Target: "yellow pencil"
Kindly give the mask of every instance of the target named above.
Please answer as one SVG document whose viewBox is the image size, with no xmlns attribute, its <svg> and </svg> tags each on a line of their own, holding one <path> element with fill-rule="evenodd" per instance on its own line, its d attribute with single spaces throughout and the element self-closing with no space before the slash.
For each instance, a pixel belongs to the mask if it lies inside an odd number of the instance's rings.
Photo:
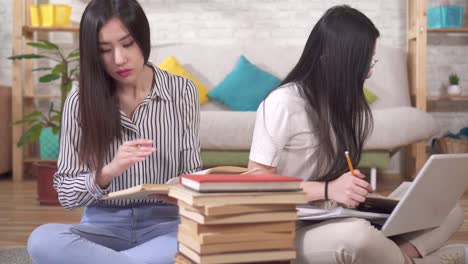
<svg viewBox="0 0 468 264">
<path fill-rule="evenodd" d="M 349 152 L 347 151 L 345 151 L 345 155 L 347 160 L 348 166 L 352 175 L 355 176 L 356 176 L 354 172 L 353 166 L 351 160 L 349 156 Z"/>
</svg>

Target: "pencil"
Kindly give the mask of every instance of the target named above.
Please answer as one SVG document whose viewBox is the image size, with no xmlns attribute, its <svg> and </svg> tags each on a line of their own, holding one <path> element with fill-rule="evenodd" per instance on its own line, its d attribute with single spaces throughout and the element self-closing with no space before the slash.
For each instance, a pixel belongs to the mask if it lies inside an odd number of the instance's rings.
<svg viewBox="0 0 468 264">
<path fill-rule="evenodd" d="M 353 166 L 351 160 L 349 156 L 349 152 L 347 151 L 345 151 L 345 155 L 347 160 L 348 166 L 350 171 L 353 176 L 356 176 L 354 172 Z"/>
</svg>

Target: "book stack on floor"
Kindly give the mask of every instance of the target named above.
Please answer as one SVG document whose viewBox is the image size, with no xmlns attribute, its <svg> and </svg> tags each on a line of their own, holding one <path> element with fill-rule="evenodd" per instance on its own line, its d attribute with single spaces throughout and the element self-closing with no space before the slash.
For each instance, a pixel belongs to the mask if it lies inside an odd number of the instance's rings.
<svg viewBox="0 0 468 264">
<path fill-rule="evenodd" d="M 305 193 L 301 191 L 299 185 L 302 179 L 277 175 L 266 175 L 252 174 L 248 175 L 230 174 L 210 174 L 206 175 L 181 175 L 181 185 L 172 186 L 169 190 L 169 196 L 178 200 L 179 210 L 181 221 L 178 232 L 179 252 L 175 259 L 175 263 L 286 263 L 295 258 L 294 240 L 295 234 L 295 223 L 297 219 L 296 205 L 306 203 Z"/>
</svg>

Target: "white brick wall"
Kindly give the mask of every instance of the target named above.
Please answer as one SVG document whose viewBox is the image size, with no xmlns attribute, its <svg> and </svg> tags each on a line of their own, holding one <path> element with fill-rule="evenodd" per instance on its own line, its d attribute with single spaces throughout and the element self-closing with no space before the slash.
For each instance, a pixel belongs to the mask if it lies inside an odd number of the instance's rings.
<svg viewBox="0 0 468 264">
<path fill-rule="evenodd" d="M 327 8 L 339 4 L 349 4 L 361 10 L 373 20 L 382 33 L 381 41 L 387 45 L 405 48 L 406 22 L 406 0 L 361 0 L 357 1 L 341 0 L 228 0 L 139 0 L 148 16 L 152 30 L 152 43 L 193 42 L 213 44 L 223 44 L 240 41 L 245 42 L 253 42 L 274 43 L 282 45 L 294 44 L 303 46 L 311 29 Z M 10 69 L 10 62 L 4 59 L 11 53 L 11 19 L 11 0 L 0 0 L 0 15 L 6 18 L 6 23 L 0 23 L 0 36 L 4 42 L 0 49 L 0 63 L 2 71 L 0 75 L 4 83 L 11 84 Z M 51 2 L 67 3 L 73 6 L 72 19 L 78 22 L 88 0 L 51 0 Z M 65 34 L 52 34 L 54 40 L 65 38 L 68 43 L 70 37 Z"/>
<path fill-rule="evenodd" d="M 241 41 L 254 43 L 258 41 L 286 45 L 290 44 L 303 45 L 311 29 L 327 8 L 339 4 L 348 4 L 359 9 L 372 19 L 381 32 L 381 42 L 390 46 L 402 48 L 406 48 L 406 0 L 220 0 L 139 0 L 148 16 L 152 30 L 152 43 L 188 42 L 212 44 L 222 44 Z M 459 74 L 464 92 L 468 94 L 468 74 L 464 75 L 468 70 L 467 51 L 468 35 L 461 36 L 447 35 L 430 35 L 428 53 L 428 94 L 439 94 L 450 72 L 455 72 Z M 0 0 L 0 17 L 4 18 L 0 26 L 0 38 L 2 42 L 0 49 L 0 82 L 7 84 L 11 84 L 11 75 L 10 62 L 5 59 L 11 52 L 11 0 Z M 463 126 L 468 126 L 468 113 L 461 114 L 434 114 L 440 124 L 453 130 Z M 68 3 L 73 6 L 72 19 L 78 22 L 88 0 L 54 0 L 50 2 Z M 64 34 L 52 34 L 53 39 L 71 43 L 70 35 Z M 453 3 L 467 6 L 467 0 L 452 0 Z M 429 6 L 436 4 L 441 0 L 429 0 Z"/>
</svg>

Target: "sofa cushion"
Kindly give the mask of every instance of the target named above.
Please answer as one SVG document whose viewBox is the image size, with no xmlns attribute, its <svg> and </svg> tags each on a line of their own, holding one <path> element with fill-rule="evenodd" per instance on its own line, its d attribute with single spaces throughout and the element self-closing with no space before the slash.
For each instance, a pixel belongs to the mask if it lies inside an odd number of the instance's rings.
<svg viewBox="0 0 468 264">
<path fill-rule="evenodd" d="M 168 55 L 175 55 L 183 64 L 184 68 L 200 81 L 210 90 L 224 78 L 233 68 L 240 54 L 244 54 L 252 63 L 282 79 L 291 71 L 301 55 L 304 45 L 277 45 L 270 43 L 246 42 L 239 43 L 212 45 L 206 45 L 190 43 L 169 43 L 152 46 L 150 62 L 157 63 L 162 62 Z M 406 50 L 394 48 L 378 44 L 375 57 L 380 60 L 374 67 L 374 73 L 370 79 L 366 80 L 365 86 L 380 98 L 370 106 L 375 109 L 404 106 L 410 106 Z M 211 101 L 201 106 L 201 110 L 228 110 L 224 105 Z"/>
<path fill-rule="evenodd" d="M 259 105 L 264 99 L 280 82 L 278 78 L 252 64 L 245 56 L 241 55 L 238 60 L 236 65 L 232 71 L 214 88 L 209 92 L 208 97 L 212 99 L 220 102 L 226 105 L 231 109 L 237 111 L 256 111 Z"/>
<path fill-rule="evenodd" d="M 427 113 L 412 107 L 398 107 L 379 110 L 373 110 L 374 122 L 374 129 L 364 145 L 364 150 L 394 150 L 406 145 L 430 138 L 433 135 L 437 133 L 438 127 L 435 121 L 431 115 Z M 200 137 L 202 149 L 219 150 L 250 150 L 255 122 L 255 112 L 212 111 L 202 111 L 201 116 Z"/>
<path fill-rule="evenodd" d="M 209 90 L 201 83 L 194 77 L 181 65 L 180 64 L 175 57 L 171 55 L 167 57 L 164 61 L 159 64 L 159 68 L 175 75 L 176 75 L 190 79 L 195 85 L 197 88 L 199 96 L 200 104 L 204 104 L 205 103 L 209 100 L 207 96 Z"/>
<path fill-rule="evenodd" d="M 376 94 L 369 90 L 368 90 L 365 86 L 363 90 L 365 98 L 368 104 L 372 104 L 374 102 L 378 99 L 378 96 Z"/>
<path fill-rule="evenodd" d="M 162 44 L 153 46 L 150 58 L 151 62 L 156 63 L 160 62 L 170 55 L 175 55 L 187 70 L 210 90 L 220 83 L 234 67 L 240 55 L 242 54 L 260 68 L 281 79 L 285 77 L 289 71 L 293 68 L 299 57 L 303 48 L 302 46 L 281 46 L 270 43 L 238 43 L 218 45 L 206 45 L 190 43 L 171 43 L 169 44 Z M 230 109 L 218 102 L 212 100 L 201 106 L 201 110 L 215 111 L 220 110 L 225 111 Z"/>
<path fill-rule="evenodd" d="M 406 53 L 403 49 L 394 48 L 382 45 L 377 45 L 375 57 L 380 60 L 373 68 L 373 73 L 371 77 L 365 81 L 365 85 L 368 89 L 376 94 L 380 99 L 376 101 L 370 106 L 374 109 L 379 109 L 404 106 L 411 106 L 409 91 L 407 67 L 407 58 Z"/>
</svg>

